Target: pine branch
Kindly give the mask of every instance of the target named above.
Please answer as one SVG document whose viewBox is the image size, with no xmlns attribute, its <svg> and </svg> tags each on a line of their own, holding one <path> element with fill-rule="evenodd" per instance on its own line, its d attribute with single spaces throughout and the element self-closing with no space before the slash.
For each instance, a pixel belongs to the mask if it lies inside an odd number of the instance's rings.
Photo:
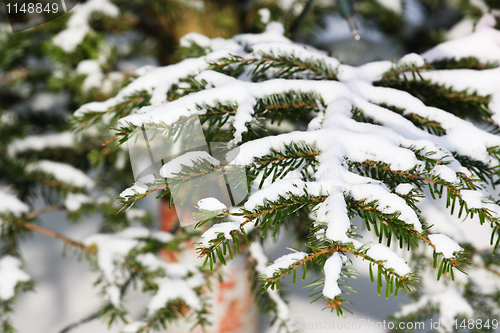
<svg viewBox="0 0 500 333">
<path fill-rule="evenodd" d="M 254 79 L 262 75 L 269 75 L 271 72 L 272 78 L 295 78 L 300 74 L 304 74 L 304 78 L 311 79 L 318 79 L 337 80 L 336 72 L 337 70 L 319 59 L 307 58 L 309 59 L 301 59 L 292 53 L 279 56 L 273 52 L 260 54 L 258 58 L 243 58 L 238 56 L 234 56 L 227 58 L 223 58 L 215 62 L 211 63 L 211 69 L 218 71 L 222 71 L 231 68 L 236 68 L 231 70 L 232 75 L 238 74 L 244 66 L 253 66 L 252 75 Z"/>
</svg>

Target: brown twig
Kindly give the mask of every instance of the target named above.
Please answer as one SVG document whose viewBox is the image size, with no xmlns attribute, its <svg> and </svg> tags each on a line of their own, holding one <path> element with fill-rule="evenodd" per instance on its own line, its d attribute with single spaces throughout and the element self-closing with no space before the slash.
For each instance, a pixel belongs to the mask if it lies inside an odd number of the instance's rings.
<svg viewBox="0 0 500 333">
<path fill-rule="evenodd" d="M 28 219 L 32 219 L 38 216 L 49 212 L 61 210 L 65 209 L 65 206 L 63 205 L 54 205 L 52 206 L 44 207 L 44 208 L 37 210 L 36 210 L 32 212 L 27 215 Z"/>
<path fill-rule="evenodd" d="M 97 252 L 95 248 L 87 246 L 80 242 L 71 239 L 67 237 L 48 229 L 39 226 L 28 222 L 20 224 L 20 227 L 37 232 L 44 235 L 60 240 L 67 244 L 71 245 L 80 249 L 86 252 L 94 254 Z"/>
</svg>

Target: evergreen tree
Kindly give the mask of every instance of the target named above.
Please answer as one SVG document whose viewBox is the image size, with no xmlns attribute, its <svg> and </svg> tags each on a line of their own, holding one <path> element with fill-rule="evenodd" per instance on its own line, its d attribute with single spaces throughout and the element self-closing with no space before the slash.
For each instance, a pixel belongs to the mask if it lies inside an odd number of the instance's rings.
<svg viewBox="0 0 500 333">
<path fill-rule="evenodd" d="M 421 55 L 409 54 L 395 63 L 383 61 L 352 68 L 310 46 L 294 43 L 286 37 L 296 20 L 287 20 L 287 27 L 269 20 L 294 9 L 274 4 L 276 11 L 258 11 L 254 31 L 223 40 L 192 33 L 180 39 L 182 61 L 166 67 L 143 67 L 131 73 L 116 65 L 119 60 L 131 59 L 151 50 L 138 50 L 140 37 L 121 45 L 118 36 L 129 29 L 157 37 L 160 64 L 172 61 L 172 38 L 156 31 L 154 27 L 170 25 L 167 17 L 149 14 L 172 9 L 177 1 L 112 2 L 92 0 L 77 6 L 71 16 L 57 19 L 47 26 L 12 35 L 3 26 L 0 89 L 2 96 L 0 201 L 2 252 L 0 263 L 0 305 L 3 311 L 2 328 L 6 333 L 15 331 L 8 317 L 18 290 L 32 290 L 35 282 L 23 271 L 17 242 L 34 231 L 63 241 L 67 247 L 85 255 L 100 276 L 97 284 L 106 303 L 98 313 L 112 322 L 126 322 L 125 332 L 147 332 L 161 329 L 187 315 L 194 325 L 209 325 L 210 301 L 206 293 L 224 265 L 236 255 L 247 258 L 257 306 L 286 331 L 292 331 L 279 283 L 287 274 L 292 283 L 312 270 L 322 277 L 310 285 L 315 299 L 342 316 L 347 307 L 350 278 L 358 276 L 349 263 L 365 259 L 378 292 L 387 296 L 408 290 L 415 301 L 394 315 L 395 322 L 429 318 L 437 313 L 443 321 L 442 331 L 452 331 L 454 319 L 470 328 L 468 319 L 483 320 L 477 330 L 490 330 L 499 311 L 498 261 L 494 255 L 500 241 L 497 189 L 500 139 L 498 135 L 498 69 L 500 36 L 494 14 L 483 15 L 473 35 L 439 45 Z M 152 215 L 131 206 L 148 195 L 158 194 L 180 208 L 186 188 L 213 173 L 225 176 L 220 181 L 236 193 L 246 192 L 242 202 L 223 203 L 209 194 L 195 203 L 200 212 L 186 219 L 199 223 L 167 232 L 152 231 Z M 128 162 L 130 147 L 148 132 L 152 148 L 157 142 L 173 144 L 193 137 L 199 125 L 210 154 L 193 154 L 195 145 L 184 147 L 189 151 L 161 164 L 153 175 L 137 178 Z M 37 216 L 53 210 L 66 210 L 68 219 L 78 221 L 87 213 L 99 212 L 103 215 L 101 233 L 82 240 L 74 240 L 37 225 Z M 294 249 L 270 265 L 261 240 L 275 236 L 284 227 L 295 235 Z M 122 302 L 127 290 L 139 282 L 152 296 L 144 318 L 131 318 Z M 490 229 L 487 240 L 468 234 L 456 216 Z M 384 27 L 380 2 L 360 0 L 355 7 L 363 17 L 363 6 L 376 6 L 374 21 Z M 172 266 L 159 258 L 162 250 L 185 256 L 185 261 Z M 200 265 L 191 263 L 188 244 L 197 243 Z M 42 195 L 48 205 L 33 211 L 34 201 Z M 154 24 L 141 31 L 139 22 L 146 22 L 152 17 Z M 66 111 L 78 108 L 68 123 Z M 472 3 L 462 2 L 468 11 Z M 119 196 L 122 210 L 115 203 Z M 111 41 L 110 30 L 117 32 Z"/>
</svg>

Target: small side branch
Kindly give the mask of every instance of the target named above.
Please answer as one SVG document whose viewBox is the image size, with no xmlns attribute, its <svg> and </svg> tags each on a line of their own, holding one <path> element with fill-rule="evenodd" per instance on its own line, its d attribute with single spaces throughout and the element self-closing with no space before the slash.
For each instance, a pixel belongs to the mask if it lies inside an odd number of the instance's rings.
<svg viewBox="0 0 500 333">
<path fill-rule="evenodd" d="M 69 238 L 53 231 L 28 222 L 20 224 L 20 226 L 25 229 L 34 231 L 39 233 L 62 241 L 67 244 L 71 245 L 84 251 L 89 253 L 96 254 L 96 249 L 85 245 L 82 243 Z"/>
</svg>

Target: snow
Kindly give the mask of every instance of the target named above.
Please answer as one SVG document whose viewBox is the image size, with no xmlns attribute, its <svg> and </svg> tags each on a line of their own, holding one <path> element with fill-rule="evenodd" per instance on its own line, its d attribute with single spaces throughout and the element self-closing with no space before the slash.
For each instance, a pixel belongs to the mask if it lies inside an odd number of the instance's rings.
<svg viewBox="0 0 500 333">
<path fill-rule="evenodd" d="M 70 211 L 76 211 L 80 209 L 82 205 L 87 203 L 91 203 L 94 201 L 89 196 L 79 193 L 68 193 L 67 197 L 64 200 L 64 204 L 67 210 Z"/>
<path fill-rule="evenodd" d="M 71 148 L 75 146 L 74 135 L 70 132 L 62 132 L 55 134 L 37 135 L 29 136 L 23 139 L 19 139 L 15 140 L 7 146 L 8 156 L 14 156 L 20 153 L 31 150 L 40 151 L 51 148 Z"/>
<path fill-rule="evenodd" d="M 123 101 L 126 97 L 143 90 L 147 91 L 152 96 L 150 101 L 151 105 L 160 105 L 167 102 L 167 94 L 173 85 L 179 83 L 180 78 L 185 78 L 191 75 L 195 75 L 209 67 L 208 61 L 216 60 L 229 55 L 228 50 L 221 50 L 199 58 L 188 58 L 176 64 L 163 67 L 148 67 L 147 70 L 143 70 L 136 72 L 140 76 L 123 89 L 114 97 L 102 102 L 92 102 L 81 106 L 73 115 L 80 116 L 85 113 L 90 112 L 103 112 Z"/>
<path fill-rule="evenodd" d="M 403 184 L 399 184 L 395 189 L 395 192 L 398 194 L 402 195 L 406 195 L 410 193 L 411 191 L 412 190 L 416 188 L 415 185 L 407 183 L 401 183 Z"/>
<path fill-rule="evenodd" d="M 198 296 L 188 284 L 186 281 L 182 280 L 166 278 L 159 278 L 154 281 L 158 286 L 158 290 L 151 300 L 148 305 L 148 316 L 152 316 L 159 310 L 163 308 L 171 301 L 178 299 L 182 300 L 192 309 L 198 311 L 202 310 L 202 302 Z"/>
<path fill-rule="evenodd" d="M 447 40 L 451 40 L 465 37 L 473 33 L 475 21 L 470 18 L 466 17 L 457 23 L 449 30 L 445 33 L 445 39 Z"/>
<path fill-rule="evenodd" d="M 161 242 L 166 243 L 170 242 L 174 237 L 171 233 L 166 232 L 162 231 L 152 231 L 150 237 L 151 237 Z"/>
<path fill-rule="evenodd" d="M 210 247 L 210 241 L 216 238 L 219 233 L 223 233 L 226 239 L 232 239 L 231 235 L 231 231 L 239 230 L 241 223 L 239 222 L 225 222 L 219 223 L 214 225 L 206 231 L 205 231 L 201 237 L 201 241 L 204 247 L 206 248 Z"/>
<path fill-rule="evenodd" d="M 367 255 L 377 261 L 380 260 L 384 261 L 383 266 L 388 269 L 392 268 L 396 274 L 400 276 L 404 276 L 412 272 L 411 268 L 408 265 L 402 258 L 389 248 L 387 246 L 380 244 L 372 244 L 366 253 Z"/>
<path fill-rule="evenodd" d="M 342 260 L 340 254 L 336 251 L 331 257 L 327 259 L 324 265 L 325 281 L 323 289 L 323 295 L 328 298 L 332 299 L 336 296 L 341 294 L 341 291 L 339 287 L 337 282 L 340 277 L 342 266 Z"/>
<path fill-rule="evenodd" d="M 483 193 L 479 191 L 473 190 L 461 190 L 460 194 L 462 199 L 467 203 L 467 207 L 470 209 L 475 208 L 479 209 L 483 208 L 483 204 L 482 201 L 485 197 Z"/>
<path fill-rule="evenodd" d="M 258 10 L 258 13 L 260 16 L 262 23 L 267 24 L 268 24 L 270 20 L 271 14 L 268 8 L 262 8 Z"/>
<path fill-rule="evenodd" d="M 134 208 L 130 208 L 126 210 L 126 216 L 128 220 L 134 220 L 143 218 L 146 214 L 146 211 L 141 209 Z"/>
<path fill-rule="evenodd" d="M 281 270 L 279 269 L 284 269 L 288 268 L 292 265 L 300 261 L 308 256 L 308 254 L 303 252 L 296 252 L 285 255 L 284 255 L 275 260 L 274 263 L 266 267 L 264 271 L 264 276 L 265 274 L 268 278 L 272 278 L 275 272 Z"/>
<path fill-rule="evenodd" d="M 41 160 L 30 164 L 26 167 L 26 171 L 30 172 L 39 171 L 52 175 L 55 179 L 64 183 L 78 187 L 90 189 L 90 188 L 94 187 L 94 181 L 84 173 L 80 170 L 68 164 L 46 160 Z"/>
<path fill-rule="evenodd" d="M 124 282 L 127 276 L 120 267 L 125 263 L 125 259 L 129 252 L 135 248 L 140 246 L 144 243 L 138 239 L 152 237 L 163 241 L 173 239 L 166 234 L 155 232 L 151 232 L 147 229 L 140 227 L 131 227 L 115 234 L 96 234 L 84 239 L 83 244 L 90 246 L 94 243 L 98 248 L 97 257 L 97 263 L 108 285 L 106 289 L 108 299 L 116 306 L 119 306 L 120 299 L 117 295 L 117 284 Z"/>
<path fill-rule="evenodd" d="M 202 210 L 212 211 L 216 211 L 227 210 L 227 206 L 218 200 L 218 199 L 211 197 L 207 198 L 205 198 L 198 201 L 198 207 Z"/>
<path fill-rule="evenodd" d="M 195 162 L 203 160 L 208 160 L 214 165 L 219 165 L 220 163 L 217 159 L 213 158 L 210 154 L 205 151 L 192 151 L 184 154 L 168 162 L 162 166 L 159 172 L 162 177 L 167 178 L 173 178 L 182 171 L 182 166 L 188 167 L 193 167 Z"/>
<path fill-rule="evenodd" d="M 384 214 L 392 214 L 399 211 L 400 212 L 398 219 L 408 224 L 413 226 L 416 231 L 422 232 L 422 226 L 414 210 L 407 205 L 404 199 L 395 194 L 389 192 L 382 187 L 377 185 L 367 184 L 363 185 L 353 185 L 350 193 L 355 200 L 359 200 L 366 199 L 366 202 L 370 202 L 377 199 L 377 209 Z"/>
<path fill-rule="evenodd" d="M 428 306 L 429 304 L 438 308 L 440 325 L 439 332 L 451 332 L 455 317 L 459 315 L 463 315 L 467 318 L 473 318 L 474 312 L 472 307 L 462 295 L 463 286 L 456 284 L 450 285 L 446 285 L 437 281 L 432 271 L 428 270 L 421 272 L 422 282 L 426 287 L 423 291 L 423 295 L 415 302 L 403 305 L 399 311 L 395 313 L 395 317 L 403 317 L 414 313 Z M 457 273 L 455 277 L 458 279 L 462 273 Z"/>
<path fill-rule="evenodd" d="M 80 62 L 77 67 L 75 71 L 79 74 L 87 75 L 83 83 L 82 88 L 85 91 L 94 88 L 100 87 L 104 78 L 104 75 L 101 69 L 101 66 L 99 62 L 100 61 L 88 59 Z"/>
<path fill-rule="evenodd" d="M 492 23 L 496 21 L 492 14 L 485 14 L 476 26 L 476 29 L 474 33 L 468 36 L 448 41 L 438 45 L 430 50 L 422 54 L 427 62 L 449 58 L 457 59 L 468 57 L 475 57 L 483 63 L 500 61 L 500 32 L 492 27 Z"/>
<path fill-rule="evenodd" d="M 127 200 L 128 197 L 137 195 L 138 194 L 143 194 L 147 192 L 147 186 L 143 184 L 139 183 L 135 183 L 133 186 L 126 189 L 120 193 L 120 197 L 124 199 L 125 200 Z"/>
<path fill-rule="evenodd" d="M 199 268 L 192 262 L 167 262 L 152 253 L 147 253 L 143 254 L 139 254 L 136 258 L 141 264 L 153 271 L 159 270 L 163 271 L 166 277 L 174 279 L 184 279 L 192 289 L 200 286 L 205 283 L 202 273 L 199 272 Z"/>
<path fill-rule="evenodd" d="M 0 214 L 10 213 L 15 216 L 19 216 L 24 213 L 29 213 L 29 207 L 14 195 L 9 193 L 7 188 L 0 187 Z"/>
<path fill-rule="evenodd" d="M 100 12 L 108 16 L 114 17 L 118 16 L 119 12 L 118 8 L 108 0 L 91 0 L 84 3 L 79 3 L 73 8 L 71 16 L 68 21 L 66 29 L 62 31 L 53 38 L 53 43 L 61 48 L 68 53 L 74 52 L 79 44 L 83 42 L 84 38 L 91 29 L 88 21 L 92 13 L 96 12 Z"/>
<path fill-rule="evenodd" d="M 400 0 L 377 0 L 378 3 L 390 10 L 399 15 L 401 15 L 403 10 L 402 5 L 402 1 Z"/>
<path fill-rule="evenodd" d="M 428 236 L 428 237 L 431 242 L 435 247 L 436 253 L 441 253 L 446 258 L 454 258 L 454 252 L 459 252 L 463 250 L 456 241 L 443 234 L 432 234 Z"/>
<path fill-rule="evenodd" d="M 114 283 L 116 279 L 115 265 L 119 265 L 125 263 L 125 256 L 135 247 L 139 244 L 138 240 L 117 235 L 105 234 L 95 234 L 85 239 L 83 243 L 88 246 L 95 244 L 97 245 L 98 251 L 97 257 L 99 266 L 103 272 L 105 277 L 109 283 Z"/>
<path fill-rule="evenodd" d="M 402 57 L 398 62 L 398 67 L 410 66 L 421 67 L 425 65 L 425 60 L 419 55 L 414 53 L 410 53 Z"/>
<path fill-rule="evenodd" d="M 0 300 L 5 301 L 10 299 L 15 296 L 15 289 L 16 285 L 20 282 L 25 282 L 31 279 L 29 275 L 20 269 L 22 264 L 19 259 L 9 255 L 4 255 L 0 260 Z"/>
<path fill-rule="evenodd" d="M 341 63 L 337 59 L 328 56 L 323 52 L 315 50 L 310 47 L 304 47 L 300 45 L 288 43 L 281 43 L 277 42 L 275 43 L 259 43 L 252 46 L 252 53 L 246 57 L 250 57 L 249 58 L 254 56 L 261 57 L 266 54 L 272 54 L 277 57 L 288 55 L 292 55 L 304 61 L 310 60 L 311 61 L 322 61 L 333 70 Z"/>
<path fill-rule="evenodd" d="M 268 259 L 264 252 L 262 245 L 258 241 L 253 241 L 250 245 L 249 249 L 251 257 L 257 261 L 256 271 L 261 274 L 265 274 L 266 268 L 267 270 Z M 277 309 L 277 317 L 281 320 L 286 323 L 290 318 L 290 310 L 287 305 L 280 296 L 280 295 L 277 289 L 271 290 L 273 289 L 269 288 L 265 291 L 276 305 Z"/>
<path fill-rule="evenodd" d="M 431 170 L 431 174 L 433 174 L 437 176 L 443 180 L 450 183 L 458 183 L 459 181 L 455 171 L 449 167 L 445 165 L 437 165 Z"/>
</svg>

